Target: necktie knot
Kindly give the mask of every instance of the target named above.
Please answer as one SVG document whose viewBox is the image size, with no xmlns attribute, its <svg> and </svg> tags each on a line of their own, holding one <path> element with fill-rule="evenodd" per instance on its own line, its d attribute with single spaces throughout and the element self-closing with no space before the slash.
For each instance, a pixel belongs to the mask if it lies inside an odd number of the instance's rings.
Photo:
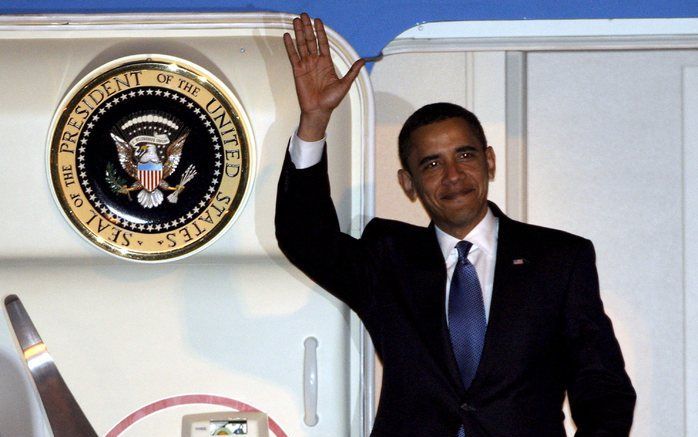
<svg viewBox="0 0 698 437">
<path fill-rule="evenodd" d="M 469 262 L 467 257 L 472 246 L 471 242 L 463 240 L 456 244 L 456 248 L 458 252 L 459 257 L 458 262 L 461 263 L 467 263 Z"/>
</svg>

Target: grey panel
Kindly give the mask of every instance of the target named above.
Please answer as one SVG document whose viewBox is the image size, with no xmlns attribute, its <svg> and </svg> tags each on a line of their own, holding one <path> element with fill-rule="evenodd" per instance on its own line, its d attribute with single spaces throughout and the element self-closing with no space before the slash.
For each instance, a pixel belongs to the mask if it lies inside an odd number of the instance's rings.
<svg viewBox="0 0 698 437">
<path fill-rule="evenodd" d="M 530 222 L 563 229 L 591 238 L 595 243 L 603 297 L 625 354 L 628 371 L 639 393 L 633 436 L 684 436 L 684 325 L 682 183 L 682 66 L 689 64 L 698 65 L 698 53 L 694 51 L 630 51 L 626 52 L 578 52 L 532 53 L 528 59 L 528 217 Z"/>
</svg>

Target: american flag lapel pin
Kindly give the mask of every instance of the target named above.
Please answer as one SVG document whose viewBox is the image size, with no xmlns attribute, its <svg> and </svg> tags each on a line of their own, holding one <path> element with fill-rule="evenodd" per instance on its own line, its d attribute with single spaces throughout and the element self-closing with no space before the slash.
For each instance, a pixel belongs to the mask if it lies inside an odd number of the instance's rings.
<svg viewBox="0 0 698 437">
<path fill-rule="evenodd" d="M 513 265 L 518 266 L 520 266 L 526 264 L 527 261 L 525 259 L 521 258 L 517 258 L 513 260 Z"/>
</svg>

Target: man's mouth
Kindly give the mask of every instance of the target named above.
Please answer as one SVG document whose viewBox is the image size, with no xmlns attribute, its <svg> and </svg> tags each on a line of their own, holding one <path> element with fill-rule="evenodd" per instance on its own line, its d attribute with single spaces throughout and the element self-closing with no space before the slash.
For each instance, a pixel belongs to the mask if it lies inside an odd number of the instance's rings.
<svg viewBox="0 0 698 437">
<path fill-rule="evenodd" d="M 442 195 L 440 199 L 448 201 L 453 200 L 457 200 L 461 198 L 466 197 L 471 194 L 475 192 L 475 188 L 465 188 L 467 189 L 463 189 L 449 192 Z"/>
</svg>

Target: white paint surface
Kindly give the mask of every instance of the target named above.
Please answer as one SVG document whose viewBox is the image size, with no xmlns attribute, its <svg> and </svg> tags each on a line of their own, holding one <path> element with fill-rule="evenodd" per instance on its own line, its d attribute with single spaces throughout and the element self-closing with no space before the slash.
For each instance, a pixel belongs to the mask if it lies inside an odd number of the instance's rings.
<svg viewBox="0 0 698 437">
<path fill-rule="evenodd" d="M 133 411 L 156 400 L 180 394 L 209 393 L 240 400 L 270 415 L 289 436 L 323 436 L 357 433 L 361 425 L 358 371 L 360 346 L 347 307 L 310 282 L 284 259 L 276 245 L 273 223 L 276 186 L 287 141 L 298 120 L 297 103 L 281 34 L 291 26 L 289 17 L 276 14 L 256 22 L 243 13 L 238 29 L 206 23 L 155 30 L 145 25 L 125 27 L 91 24 L 65 28 L 57 26 L 34 31 L 25 27 L 0 30 L 0 58 L 5 82 L 13 84 L 3 92 L 0 125 L 4 158 L 0 163 L 3 232 L 0 236 L 0 296 L 16 293 L 22 300 L 71 390 L 100 435 Z M 115 58 L 138 53 L 161 53 L 187 59 L 211 71 L 234 91 L 248 112 L 257 143 L 257 174 L 253 193 L 239 219 L 222 238 L 199 254 L 171 263 L 152 265 L 137 264 L 107 256 L 78 236 L 57 210 L 47 181 L 45 162 L 49 124 L 60 100 L 75 81 L 96 67 Z M 335 115 L 328 135 L 338 139 L 329 152 L 333 191 L 342 229 L 349 231 L 360 218 L 361 187 L 370 181 L 370 175 L 358 170 L 370 141 L 363 130 L 368 129 L 365 73 Z M 1 418 L 13 411 L 2 406 L 11 404 L 33 418 L 27 425 L 20 414 L 12 426 L 1 425 L 0 435 L 28 435 L 32 426 L 36 436 L 46 435 L 30 389 L 15 375 L 23 368 L 6 323 L 0 323 L 0 361 L 13 385 L 0 395 Z M 310 335 L 318 338 L 319 424 L 313 428 L 303 425 L 302 396 L 303 340 Z M 125 435 L 179 435 L 181 415 L 202 410 L 184 407 L 148 416 Z M 352 50 L 333 32 L 330 40 L 338 69 L 347 70 Z"/>
<path fill-rule="evenodd" d="M 639 395 L 632 437 L 678 436 L 686 434 L 685 395 L 693 389 L 685 380 L 685 341 L 684 321 L 685 301 L 683 247 L 684 206 L 682 172 L 685 157 L 682 133 L 683 65 L 698 64 L 698 53 L 694 51 L 655 52 L 571 52 L 530 54 L 528 61 L 528 215 L 531 222 L 570 231 L 590 238 L 595 244 L 603 299 L 623 349 L 628 371 Z"/>
</svg>

